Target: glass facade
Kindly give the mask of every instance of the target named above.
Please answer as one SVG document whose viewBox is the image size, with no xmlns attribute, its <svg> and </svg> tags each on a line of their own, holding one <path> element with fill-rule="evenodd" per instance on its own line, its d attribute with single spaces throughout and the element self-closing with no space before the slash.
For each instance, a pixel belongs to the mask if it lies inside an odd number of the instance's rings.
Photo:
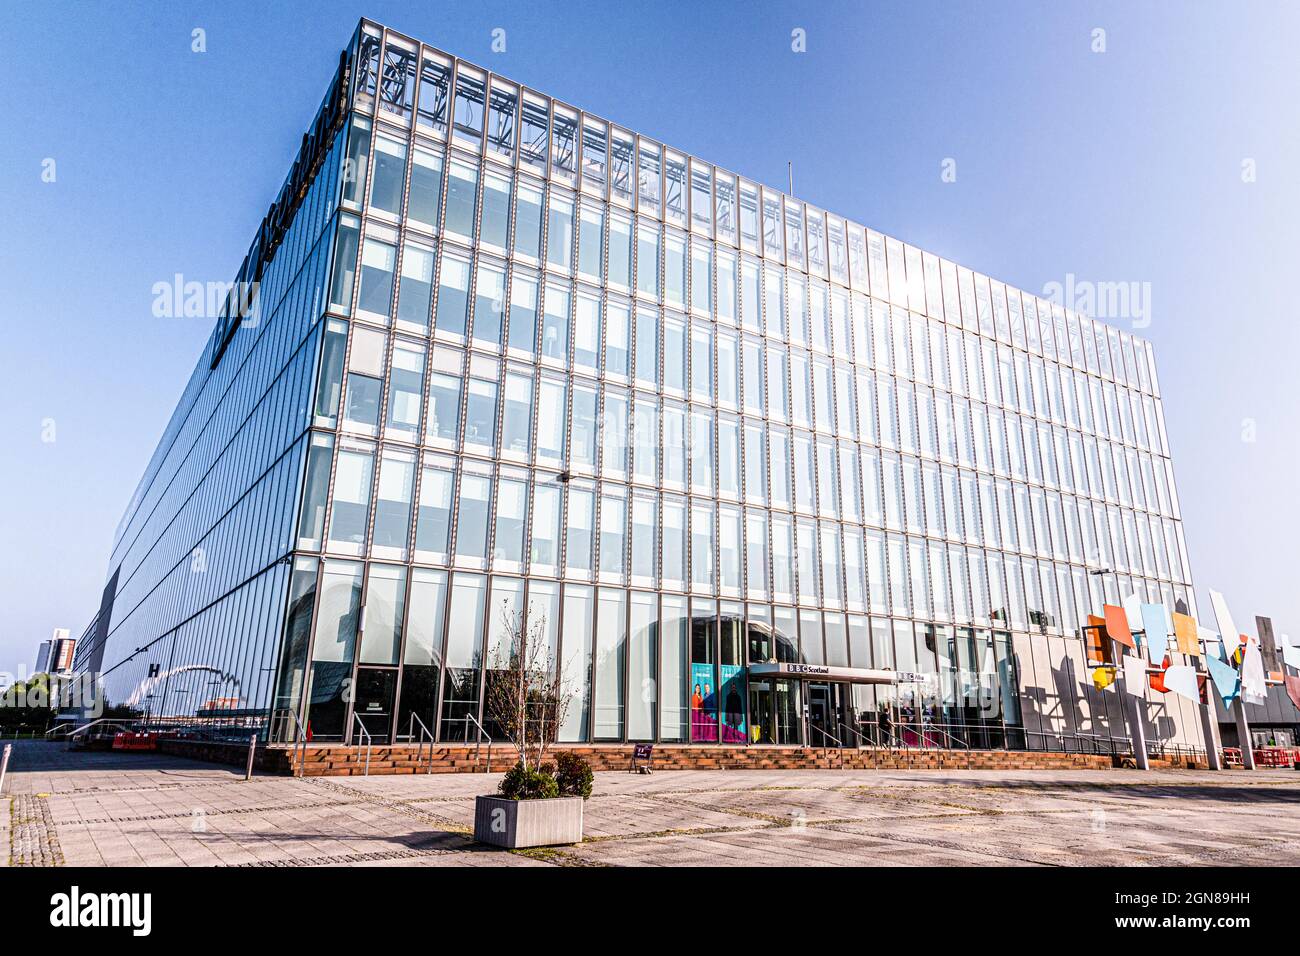
<svg viewBox="0 0 1300 956">
<path fill-rule="evenodd" d="M 298 715 L 317 740 L 375 737 L 473 739 L 508 613 L 543 621 L 572 698 L 562 740 L 815 744 L 906 737 L 947 745 L 1043 747 L 1055 696 L 1070 698 L 1072 733 L 1100 731 L 1111 703 L 1091 698 L 1079 630 L 1089 614 L 1128 595 L 1195 612 L 1153 354 L 1149 343 L 732 174 L 363 20 L 350 49 L 346 116 L 254 302 L 261 320 L 238 332 L 214 370 L 203 360 L 119 533 L 113 560 L 116 589 L 103 664 L 114 701 L 139 708 L 143 686 L 166 714 L 193 713 L 195 701 Z M 899 671 L 899 683 L 850 685 L 747 675 L 750 665 L 772 662 Z M 1201 733 L 1190 705 L 1163 734 Z M 1068 695 L 1057 675 L 1080 649 Z M 190 569 L 199 547 L 209 556 L 206 577 Z M 150 684 L 149 665 L 172 677 Z"/>
</svg>

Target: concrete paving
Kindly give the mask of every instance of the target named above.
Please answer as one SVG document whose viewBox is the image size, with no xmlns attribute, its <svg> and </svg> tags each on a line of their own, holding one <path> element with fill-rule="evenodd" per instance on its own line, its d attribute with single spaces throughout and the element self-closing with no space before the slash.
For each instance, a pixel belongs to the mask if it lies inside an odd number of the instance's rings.
<svg viewBox="0 0 1300 956">
<path fill-rule="evenodd" d="M 525 855 L 481 847 L 469 838 L 475 795 L 493 792 L 501 775 L 470 774 L 296 779 L 258 775 L 246 782 L 238 770 L 162 755 L 69 752 L 60 744 L 17 742 L 0 805 L 0 865 L 184 866 L 783 865 L 1300 865 L 1300 773 L 1293 771 L 1222 772 L 1156 771 L 661 771 L 649 776 L 615 772 L 596 774 L 595 794 L 586 806 L 584 843 Z"/>
</svg>

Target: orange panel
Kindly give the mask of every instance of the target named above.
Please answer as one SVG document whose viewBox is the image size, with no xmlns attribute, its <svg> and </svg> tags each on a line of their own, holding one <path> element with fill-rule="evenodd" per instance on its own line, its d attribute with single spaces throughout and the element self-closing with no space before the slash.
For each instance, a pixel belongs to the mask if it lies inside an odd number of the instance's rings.
<svg viewBox="0 0 1300 956">
<path fill-rule="evenodd" d="M 1130 629 L 1125 610 L 1121 607 L 1112 605 L 1104 605 L 1103 608 L 1105 624 L 1108 636 L 1112 639 L 1130 648 L 1135 648 L 1135 643 Z"/>
<path fill-rule="evenodd" d="M 1107 664 L 1113 663 L 1109 642 L 1106 638 L 1104 618 L 1088 614 L 1088 628 L 1085 632 L 1085 642 L 1087 657 L 1091 662 Z"/>
<path fill-rule="evenodd" d="M 1198 622 L 1194 617 L 1174 612 L 1172 616 L 1177 648 L 1180 653 L 1191 656 L 1200 656 Z"/>
</svg>

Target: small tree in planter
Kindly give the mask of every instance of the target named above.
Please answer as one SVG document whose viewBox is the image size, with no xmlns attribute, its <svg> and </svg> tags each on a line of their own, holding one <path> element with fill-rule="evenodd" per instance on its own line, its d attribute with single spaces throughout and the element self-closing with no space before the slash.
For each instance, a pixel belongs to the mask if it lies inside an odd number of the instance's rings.
<svg viewBox="0 0 1300 956">
<path fill-rule="evenodd" d="M 519 753 L 518 763 L 504 776 L 497 795 L 476 798 L 475 838 L 479 841 L 512 848 L 579 842 L 582 838 L 582 803 L 591 793 L 591 770 L 581 758 L 565 753 L 558 754 L 559 769 L 545 760 L 566 717 L 570 701 L 558 664 L 546 641 L 546 616 L 534 615 L 525 623 L 522 613 L 501 607 L 504 640 L 485 678 L 485 715 Z"/>
<path fill-rule="evenodd" d="M 555 743 L 570 702 L 557 662 L 546 641 L 547 618 L 542 614 L 532 614 L 525 625 L 522 612 L 513 612 L 503 603 L 501 610 L 504 639 L 489 667 L 485 682 L 485 715 L 517 750 L 520 764 L 526 772 L 541 773 L 547 753 Z"/>
</svg>

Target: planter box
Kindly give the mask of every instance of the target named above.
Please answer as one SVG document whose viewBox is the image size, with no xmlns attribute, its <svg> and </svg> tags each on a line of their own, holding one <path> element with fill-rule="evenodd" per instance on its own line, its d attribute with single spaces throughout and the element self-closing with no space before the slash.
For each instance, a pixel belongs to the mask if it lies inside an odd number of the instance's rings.
<svg viewBox="0 0 1300 956">
<path fill-rule="evenodd" d="M 477 796 L 475 808 L 474 839 L 479 842 L 510 849 L 578 843 L 583 839 L 583 799 L 579 797 L 564 797 L 518 801 L 495 796 Z"/>
</svg>

